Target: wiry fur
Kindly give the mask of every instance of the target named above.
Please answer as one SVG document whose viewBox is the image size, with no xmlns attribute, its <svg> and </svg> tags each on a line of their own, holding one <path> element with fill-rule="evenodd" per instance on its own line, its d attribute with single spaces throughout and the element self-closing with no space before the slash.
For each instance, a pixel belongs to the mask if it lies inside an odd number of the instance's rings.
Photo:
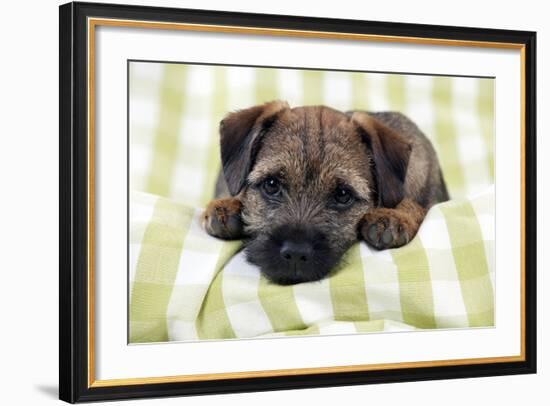
<svg viewBox="0 0 550 406">
<path fill-rule="evenodd" d="M 346 114 L 324 106 L 290 108 L 285 102 L 273 102 L 228 115 L 221 124 L 221 145 L 225 179 L 231 196 L 213 201 L 205 212 L 205 228 L 210 234 L 223 238 L 244 238 L 247 260 L 258 265 L 269 280 L 283 284 L 321 279 L 334 269 L 345 251 L 361 237 L 378 249 L 401 246 L 413 238 L 428 208 L 435 203 L 448 198 L 435 153 L 429 141 L 410 120 L 398 113 L 373 113 L 355 112 Z M 286 240 L 307 243 L 312 250 L 307 262 L 289 265 L 279 253 Z M 262 194 L 262 182 L 269 177 L 277 177 L 284 186 L 280 198 L 273 200 Z M 343 209 L 334 203 L 334 190 L 343 185 L 352 190 L 355 197 L 353 205 Z"/>
</svg>

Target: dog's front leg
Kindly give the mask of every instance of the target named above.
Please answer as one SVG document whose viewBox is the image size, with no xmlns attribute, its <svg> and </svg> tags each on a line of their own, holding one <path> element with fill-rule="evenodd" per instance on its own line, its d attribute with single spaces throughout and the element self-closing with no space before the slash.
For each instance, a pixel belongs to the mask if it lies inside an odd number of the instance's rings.
<svg viewBox="0 0 550 406">
<path fill-rule="evenodd" d="M 230 240 L 241 239 L 243 236 L 243 225 L 241 217 L 241 203 L 239 199 L 234 197 L 212 200 L 207 206 L 202 219 L 205 230 L 211 235 L 215 237 Z"/>
<path fill-rule="evenodd" d="M 417 232 L 426 214 L 426 210 L 413 200 L 409 199 L 405 199 L 394 208 L 373 208 L 368 210 L 364 216 L 360 224 L 359 229 L 361 237 L 372 246 L 380 250 L 384 249 L 401 247 L 413 239 Z"/>
</svg>

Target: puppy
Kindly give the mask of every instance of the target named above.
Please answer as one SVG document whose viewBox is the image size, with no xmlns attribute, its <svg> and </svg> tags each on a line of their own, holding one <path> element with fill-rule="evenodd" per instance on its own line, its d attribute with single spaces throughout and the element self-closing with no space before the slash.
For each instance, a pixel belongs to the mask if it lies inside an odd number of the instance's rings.
<svg viewBox="0 0 550 406">
<path fill-rule="evenodd" d="M 286 102 L 274 101 L 228 114 L 220 124 L 221 157 L 223 168 L 217 187 L 217 199 L 209 203 L 203 216 L 204 227 L 210 235 L 225 239 L 243 239 L 247 261 L 257 265 L 268 279 L 277 284 L 292 284 L 322 279 L 336 267 L 345 251 L 360 238 L 376 249 L 396 248 L 407 244 L 415 235 L 428 210 L 434 204 L 449 199 L 436 154 L 430 142 L 412 121 L 397 112 L 369 113 L 358 111 L 344 113 L 325 106 L 290 107 Z"/>
</svg>

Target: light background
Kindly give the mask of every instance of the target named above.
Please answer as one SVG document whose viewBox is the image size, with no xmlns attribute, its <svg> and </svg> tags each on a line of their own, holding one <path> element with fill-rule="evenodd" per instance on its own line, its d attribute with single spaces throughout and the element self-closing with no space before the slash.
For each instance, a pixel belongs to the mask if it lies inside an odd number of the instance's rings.
<svg viewBox="0 0 550 406">
<path fill-rule="evenodd" d="M 3 10 L 9 16 L 0 27 L 3 42 L 3 63 L 0 69 L 1 102 L 6 112 L 0 121 L 0 170 L 4 192 L 0 210 L 2 254 L 0 265 L 5 272 L 4 281 L 0 286 L 0 305 L 3 325 L 0 352 L 2 363 L 0 371 L 3 383 L 2 400 L 8 404 L 61 404 L 57 399 L 57 251 L 58 157 L 57 78 L 58 0 L 11 3 Z M 235 0 L 229 4 L 223 0 L 199 1 L 128 1 L 126 3 L 333 17 L 516 29 L 538 30 L 538 102 L 539 208 L 547 200 L 549 191 L 542 175 L 550 170 L 550 163 L 544 158 L 550 151 L 549 138 L 542 136 L 550 131 L 549 119 L 541 114 L 550 108 L 548 96 L 550 89 L 547 75 L 542 74 L 550 67 L 548 48 L 550 32 L 544 2 L 530 0 L 506 6 L 501 2 L 466 1 L 451 4 L 434 1 L 389 1 L 375 7 L 359 7 L 355 1 L 347 0 L 317 4 L 313 9 L 310 2 L 283 1 L 258 3 L 251 1 Z M 542 344 L 539 349 L 539 374 L 535 376 L 512 376 L 410 383 L 395 385 L 379 385 L 231 395 L 119 402 L 123 405 L 175 404 L 206 405 L 222 403 L 228 405 L 274 405 L 300 403 L 335 404 L 365 400 L 373 403 L 440 405 L 443 398 L 446 405 L 483 404 L 516 405 L 531 399 L 546 399 L 549 394 L 548 352 Z M 550 288 L 543 271 L 547 257 L 544 250 L 549 221 L 543 210 L 539 211 L 539 261 L 539 343 L 549 340 L 548 323 L 542 324 L 543 314 L 550 312 L 549 301 L 541 294 Z M 18 16 L 26 16 L 24 25 Z M 32 256 L 28 249 L 32 243 Z"/>
<path fill-rule="evenodd" d="M 204 207 L 213 196 L 220 165 L 218 124 L 227 113 L 277 99 L 288 101 L 291 107 L 306 105 L 327 105 L 342 111 L 356 110 L 375 111 L 400 111 L 413 120 L 432 142 L 436 150 L 451 198 L 462 198 L 478 193 L 494 182 L 494 79 L 480 78 L 291 69 L 283 69 L 183 64 L 133 61 L 129 66 L 130 176 L 130 189 L 170 198 L 197 207 Z"/>
</svg>

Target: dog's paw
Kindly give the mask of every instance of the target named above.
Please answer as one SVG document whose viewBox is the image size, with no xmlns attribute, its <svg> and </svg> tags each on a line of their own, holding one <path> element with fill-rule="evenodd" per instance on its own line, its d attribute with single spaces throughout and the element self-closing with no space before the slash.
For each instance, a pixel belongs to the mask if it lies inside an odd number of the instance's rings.
<svg viewBox="0 0 550 406">
<path fill-rule="evenodd" d="M 235 198 L 229 198 L 225 199 L 213 200 L 207 206 L 202 218 L 204 227 L 208 234 L 218 238 L 227 239 L 238 239 L 242 237 L 243 233 L 243 226 L 241 216 L 241 204 L 239 200 Z"/>
<path fill-rule="evenodd" d="M 416 233 L 418 226 L 414 220 L 404 212 L 396 209 L 379 208 L 375 208 L 369 210 L 365 215 L 360 226 L 360 234 L 365 241 L 375 248 L 380 250 L 400 247 L 406 244 L 413 238 Z"/>
</svg>

